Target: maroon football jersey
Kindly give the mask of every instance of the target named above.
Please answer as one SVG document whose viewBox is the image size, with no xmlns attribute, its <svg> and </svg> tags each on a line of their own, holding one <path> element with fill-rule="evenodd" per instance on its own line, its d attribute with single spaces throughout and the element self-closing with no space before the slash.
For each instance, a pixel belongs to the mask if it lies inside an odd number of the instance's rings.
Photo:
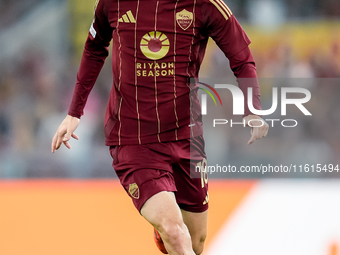
<svg viewBox="0 0 340 255">
<path fill-rule="evenodd" d="M 217 44 L 229 59 L 231 67 L 237 77 L 255 78 L 256 74 L 254 61 L 248 47 L 250 41 L 232 13 L 222 0 L 100 0 L 95 12 L 95 18 L 90 29 L 77 78 L 77 82 L 69 114 L 76 117 L 80 117 L 89 94 L 108 54 L 108 47 L 112 38 L 113 45 L 112 60 L 113 84 L 107 108 L 105 123 L 106 145 L 138 144 L 171 141 L 175 141 L 197 136 L 202 134 L 201 110 L 197 95 L 197 85 L 192 81 L 198 78 L 198 74 L 209 36 L 213 38 Z M 255 93 L 253 101 L 255 108 L 260 109 L 259 92 L 258 83 L 255 81 L 244 86 L 239 85 L 244 92 L 251 85 Z"/>
</svg>

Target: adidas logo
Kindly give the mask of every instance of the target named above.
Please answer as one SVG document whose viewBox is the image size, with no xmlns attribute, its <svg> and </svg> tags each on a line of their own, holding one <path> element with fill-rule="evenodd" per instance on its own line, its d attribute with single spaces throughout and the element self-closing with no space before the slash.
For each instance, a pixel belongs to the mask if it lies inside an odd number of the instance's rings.
<svg viewBox="0 0 340 255">
<path fill-rule="evenodd" d="M 136 21 L 130 9 L 129 11 L 125 12 L 127 13 L 123 15 L 122 18 L 121 17 L 118 21 L 120 22 L 131 23 L 136 23 Z"/>
<path fill-rule="evenodd" d="M 207 204 L 209 201 L 209 195 L 207 192 L 207 195 L 203 203 L 203 205 Z"/>
</svg>

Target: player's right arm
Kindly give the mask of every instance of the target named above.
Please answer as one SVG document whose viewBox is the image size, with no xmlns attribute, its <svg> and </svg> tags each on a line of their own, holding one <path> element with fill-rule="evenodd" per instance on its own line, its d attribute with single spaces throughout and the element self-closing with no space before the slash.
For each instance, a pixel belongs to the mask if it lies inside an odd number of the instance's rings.
<svg viewBox="0 0 340 255">
<path fill-rule="evenodd" d="M 108 20 L 106 3 L 109 2 L 106 0 L 100 0 L 95 11 L 95 16 L 88 35 L 82 57 L 81 62 L 77 76 L 77 80 L 71 104 L 68 113 L 71 116 L 79 118 L 83 115 L 83 111 L 89 94 L 92 89 L 101 70 L 105 60 L 108 55 L 108 49 L 112 36 L 113 29 L 110 25 Z"/>
<path fill-rule="evenodd" d="M 106 4 L 107 0 L 100 0 L 95 11 L 95 16 L 88 35 L 83 53 L 81 62 L 78 73 L 72 101 L 67 115 L 60 125 L 55 135 L 52 140 L 51 151 L 54 152 L 59 149 L 62 143 L 68 148 L 71 148 L 68 142 L 71 137 L 79 139 L 77 135 L 73 134 L 79 124 L 80 118 L 83 114 L 83 111 L 88 97 L 102 68 L 105 60 L 108 55 L 108 49 L 112 36 L 113 29 L 110 25 L 107 16 L 107 9 Z"/>
</svg>

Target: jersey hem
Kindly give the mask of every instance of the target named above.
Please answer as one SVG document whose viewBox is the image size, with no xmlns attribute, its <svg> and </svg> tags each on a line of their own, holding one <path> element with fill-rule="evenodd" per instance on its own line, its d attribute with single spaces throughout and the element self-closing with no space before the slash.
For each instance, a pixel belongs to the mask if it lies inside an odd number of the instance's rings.
<svg viewBox="0 0 340 255">
<path fill-rule="evenodd" d="M 181 136 L 179 136 L 177 140 L 175 137 L 171 137 L 162 139 L 161 142 L 159 142 L 157 135 L 153 136 L 152 139 L 150 136 L 149 138 L 141 137 L 141 141 L 143 141 L 141 144 L 159 143 L 167 142 L 172 142 L 189 139 L 195 137 L 201 136 L 203 135 L 203 131 L 198 131 L 200 132 L 194 132 L 193 136 L 189 135 Z M 111 139 L 113 140 L 107 139 L 105 141 L 105 145 L 108 146 L 128 145 L 135 145 L 140 144 L 138 141 L 139 140 L 135 138 L 131 139 L 122 139 L 121 137 L 121 141 L 119 144 L 118 138 L 116 139 Z"/>
</svg>

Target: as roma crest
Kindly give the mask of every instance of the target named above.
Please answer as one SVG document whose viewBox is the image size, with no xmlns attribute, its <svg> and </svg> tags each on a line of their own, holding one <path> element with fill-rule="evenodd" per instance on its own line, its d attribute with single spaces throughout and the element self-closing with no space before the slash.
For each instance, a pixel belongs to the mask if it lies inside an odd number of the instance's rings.
<svg viewBox="0 0 340 255">
<path fill-rule="evenodd" d="M 140 194 L 139 192 L 139 188 L 137 184 L 135 183 L 131 184 L 129 186 L 129 192 L 132 197 L 136 199 L 139 199 Z"/>
<path fill-rule="evenodd" d="M 179 26 L 184 30 L 188 29 L 192 23 L 193 19 L 193 13 L 188 11 L 184 9 L 183 10 L 177 13 L 176 14 L 176 19 Z"/>
</svg>

